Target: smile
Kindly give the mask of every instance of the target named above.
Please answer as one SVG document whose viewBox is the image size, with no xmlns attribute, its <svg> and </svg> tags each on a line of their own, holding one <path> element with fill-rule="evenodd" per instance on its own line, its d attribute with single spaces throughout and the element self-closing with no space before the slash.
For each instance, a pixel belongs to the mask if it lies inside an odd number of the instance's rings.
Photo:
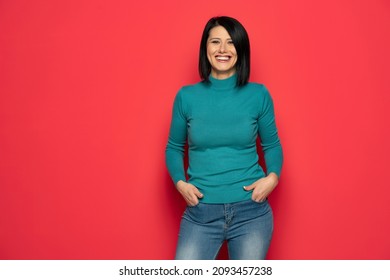
<svg viewBox="0 0 390 280">
<path fill-rule="evenodd" d="M 219 55 L 215 56 L 215 59 L 219 62 L 226 62 L 230 60 L 231 56 L 224 56 Z"/>
</svg>

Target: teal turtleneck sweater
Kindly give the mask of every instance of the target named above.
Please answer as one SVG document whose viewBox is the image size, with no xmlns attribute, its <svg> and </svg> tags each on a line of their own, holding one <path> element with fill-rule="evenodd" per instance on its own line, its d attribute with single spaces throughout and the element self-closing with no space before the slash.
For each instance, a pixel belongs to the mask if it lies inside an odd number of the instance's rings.
<svg viewBox="0 0 390 280">
<path fill-rule="evenodd" d="M 251 192 L 244 191 L 243 186 L 247 186 L 266 175 L 258 162 L 256 143 L 257 136 L 260 137 L 266 165 L 267 173 L 273 172 L 280 176 L 283 159 L 283 154 L 275 123 L 273 103 L 270 95 L 265 86 L 255 83 L 249 83 L 241 87 L 236 86 L 237 77 L 234 75 L 221 81 L 210 76 L 210 82 L 202 82 L 181 88 L 176 97 L 174 103 L 169 137 L 166 149 L 166 165 L 175 185 L 180 179 L 196 186 L 204 196 L 200 201 L 204 203 L 231 203 L 251 199 Z M 185 147 L 187 140 L 189 165 L 187 170 L 188 182 L 186 179 L 183 162 Z"/>
</svg>

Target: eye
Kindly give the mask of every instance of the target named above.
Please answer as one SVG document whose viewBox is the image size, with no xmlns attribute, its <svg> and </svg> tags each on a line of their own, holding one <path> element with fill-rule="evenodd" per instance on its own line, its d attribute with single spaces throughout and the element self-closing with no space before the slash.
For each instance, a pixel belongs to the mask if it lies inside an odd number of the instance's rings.
<svg viewBox="0 0 390 280">
<path fill-rule="evenodd" d="M 220 42 L 217 40 L 211 40 L 210 43 L 213 44 L 217 44 Z"/>
<path fill-rule="evenodd" d="M 233 41 L 228 41 L 227 43 L 231 45 L 234 45 Z"/>
</svg>

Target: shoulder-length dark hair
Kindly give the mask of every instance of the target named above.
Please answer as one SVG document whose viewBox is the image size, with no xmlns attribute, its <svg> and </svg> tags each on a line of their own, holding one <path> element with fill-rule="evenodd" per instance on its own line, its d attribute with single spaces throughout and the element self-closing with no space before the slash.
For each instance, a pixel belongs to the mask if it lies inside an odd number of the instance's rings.
<svg viewBox="0 0 390 280">
<path fill-rule="evenodd" d="M 250 46 L 248 34 L 243 26 L 240 22 L 233 18 L 225 16 L 218 17 L 214 17 L 209 20 L 206 25 L 203 32 L 200 45 L 199 66 L 199 73 L 202 80 L 208 82 L 211 71 L 211 65 L 208 59 L 207 54 L 207 42 L 209 35 L 211 29 L 217 26 L 221 26 L 225 28 L 229 34 L 232 40 L 237 53 L 237 61 L 235 66 L 237 75 L 237 86 L 243 86 L 248 82 L 250 74 Z"/>
</svg>

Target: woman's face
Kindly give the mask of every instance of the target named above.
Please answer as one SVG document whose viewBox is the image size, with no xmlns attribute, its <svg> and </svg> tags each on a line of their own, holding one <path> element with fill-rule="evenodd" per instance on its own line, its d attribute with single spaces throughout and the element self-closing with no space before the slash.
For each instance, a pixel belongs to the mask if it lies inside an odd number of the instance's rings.
<svg viewBox="0 0 390 280">
<path fill-rule="evenodd" d="M 215 78 L 219 79 L 223 79 L 227 78 L 231 76 L 236 72 L 235 65 L 237 61 L 237 54 L 233 42 L 225 28 L 221 26 L 216 26 L 210 30 L 209 35 L 207 42 L 207 56 L 212 68 L 211 71 L 211 75 Z"/>
</svg>

